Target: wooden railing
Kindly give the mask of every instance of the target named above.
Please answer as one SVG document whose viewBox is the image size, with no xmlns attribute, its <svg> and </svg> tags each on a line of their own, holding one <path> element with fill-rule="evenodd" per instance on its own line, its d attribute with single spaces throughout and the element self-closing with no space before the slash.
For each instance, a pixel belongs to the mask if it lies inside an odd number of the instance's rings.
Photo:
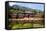
<svg viewBox="0 0 46 31">
<path fill-rule="evenodd" d="M 21 19 L 8 19 L 13 21 L 14 20 L 44 20 L 44 18 L 25 18 Z"/>
</svg>

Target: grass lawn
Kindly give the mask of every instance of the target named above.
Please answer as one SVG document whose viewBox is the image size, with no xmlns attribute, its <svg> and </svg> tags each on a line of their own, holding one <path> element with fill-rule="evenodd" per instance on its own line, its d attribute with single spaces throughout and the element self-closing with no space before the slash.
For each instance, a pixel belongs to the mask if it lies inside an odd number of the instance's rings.
<svg viewBox="0 0 46 31">
<path fill-rule="evenodd" d="M 27 23 L 23 24 L 12 24 L 8 26 L 12 28 L 11 29 L 23 28 L 32 28 L 34 26 L 30 23 Z"/>
</svg>

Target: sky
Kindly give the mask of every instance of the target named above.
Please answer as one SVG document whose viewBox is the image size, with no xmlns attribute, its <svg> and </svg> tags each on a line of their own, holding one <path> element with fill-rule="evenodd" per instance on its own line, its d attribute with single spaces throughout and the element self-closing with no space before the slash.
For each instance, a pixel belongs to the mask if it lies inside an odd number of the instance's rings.
<svg viewBox="0 0 46 31">
<path fill-rule="evenodd" d="M 13 2 L 9 2 L 9 4 L 10 6 L 17 5 L 26 7 L 34 9 L 42 10 L 43 12 L 44 8 L 44 4 L 40 4 L 28 3 L 21 3 Z"/>
</svg>

